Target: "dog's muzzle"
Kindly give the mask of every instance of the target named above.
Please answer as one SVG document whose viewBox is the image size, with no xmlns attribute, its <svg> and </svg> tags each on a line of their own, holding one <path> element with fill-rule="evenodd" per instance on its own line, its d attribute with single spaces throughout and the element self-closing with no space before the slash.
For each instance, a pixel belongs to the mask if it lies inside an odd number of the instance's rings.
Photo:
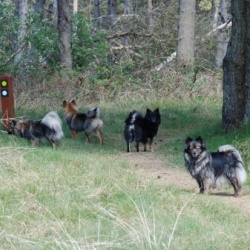
<svg viewBox="0 0 250 250">
<path fill-rule="evenodd" d="M 191 151 L 191 155 L 194 157 L 197 157 L 198 156 L 198 152 L 196 150 L 192 150 L 194 151 Z"/>
</svg>

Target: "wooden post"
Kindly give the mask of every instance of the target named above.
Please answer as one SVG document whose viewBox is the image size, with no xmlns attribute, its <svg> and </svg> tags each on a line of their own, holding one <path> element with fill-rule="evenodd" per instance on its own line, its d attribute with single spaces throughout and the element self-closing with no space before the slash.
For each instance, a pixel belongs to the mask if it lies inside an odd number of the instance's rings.
<svg viewBox="0 0 250 250">
<path fill-rule="evenodd" d="M 2 117 L 3 129 L 6 130 L 8 129 L 8 125 L 9 121 L 10 118 L 14 118 L 14 99 L 13 84 L 13 80 L 11 76 L 3 75 L 5 76 L 0 76 L 0 83 L 1 99 L 2 113 Z"/>
</svg>

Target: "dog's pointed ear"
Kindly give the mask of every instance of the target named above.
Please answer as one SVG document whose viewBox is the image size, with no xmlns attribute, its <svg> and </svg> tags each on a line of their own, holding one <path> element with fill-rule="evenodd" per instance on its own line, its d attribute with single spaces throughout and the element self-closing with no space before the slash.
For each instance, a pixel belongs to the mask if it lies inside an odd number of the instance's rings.
<svg viewBox="0 0 250 250">
<path fill-rule="evenodd" d="M 73 100 L 70 102 L 74 105 L 76 105 L 76 104 L 75 100 Z"/>
<path fill-rule="evenodd" d="M 192 138 L 188 136 L 188 138 L 187 136 L 185 143 L 186 141 L 186 144 L 190 143 L 193 139 Z"/>
<path fill-rule="evenodd" d="M 186 139 L 185 144 L 185 151 L 187 149 L 191 141 L 193 141 L 193 139 L 192 138 L 188 136 Z"/>
<path fill-rule="evenodd" d="M 159 108 L 157 108 L 153 111 L 159 114 L 160 112 L 159 113 Z"/>
<path fill-rule="evenodd" d="M 63 107 L 65 107 L 67 103 L 64 99 L 63 103 Z"/>
<path fill-rule="evenodd" d="M 10 121 L 9 119 L 9 124 L 13 125 L 14 126 L 17 124 L 17 120 L 13 119 L 11 119 Z"/>
<path fill-rule="evenodd" d="M 203 140 L 201 136 L 198 136 L 195 140 L 201 143 L 202 144 L 203 144 Z"/>
<path fill-rule="evenodd" d="M 153 111 L 151 111 L 151 110 L 147 108 L 146 111 L 147 114 Z"/>
</svg>

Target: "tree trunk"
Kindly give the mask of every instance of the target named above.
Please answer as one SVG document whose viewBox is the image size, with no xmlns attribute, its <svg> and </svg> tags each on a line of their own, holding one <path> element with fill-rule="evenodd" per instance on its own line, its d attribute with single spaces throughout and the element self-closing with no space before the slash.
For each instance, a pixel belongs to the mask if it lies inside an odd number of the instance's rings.
<svg viewBox="0 0 250 250">
<path fill-rule="evenodd" d="M 78 11 L 78 0 L 73 0 L 73 13 L 77 13 Z"/>
<path fill-rule="evenodd" d="M 246 10 L 245 8 L 246 14 L 246 23 L 247 27 L 246 40 L 245 44 L 244 44 L 246 47 L 247 54 L 245 54 L 246 62 L 246 79 L 245 77 L 246 84 L 244 85 L 245 87 L 245 97 L 246 103 L 245 107 L 244 120 L 243 119 L 244 124 L 245 124 L 249 123 L 250 119 L 250 42 L 249 44 L 250 38 L 250 1 L 248 0 L 245 2 L 246 6 Z M 243 42 L 241 39 L 240 41 L 243 43 Z"/>
<path fill-rule="evenodd" d="M 117 0 L 108 0 L 108 15 L 113 16 L 111 17 L 115 17 L 117 12 Z"/>
<path fill-rule="evenodd" d="M 148 0 L 148 21 L 149 19 L 148 24 L 148 29 L 149 33 L 152 33 L 153 31 L 153 24 L 152 13 L 153 5 L 152 0 Z"/>
<path fill-rule="evenodd" d="M 20 61 L 24 53 L 25 49 L 25 38 L 27 30 L 26 23 L 27 14 L 28 10 L 28 4 L 27 0 L 18 0 L 20 1 L 17 1 L 18 8 L 17 6 L 19 21 L 19 26 L 18 33 L 17 46 L 18 52 L 17 52 L 15 57 L 15 61 L 18 62 Z"/>
<path fill-rule="evenodd" d="M 125 4 L 124 9 L 124 13 L 125 15 L 130 14 L 130 0 L 125 0 L 124 6 Z"/>
<path fill-rule="evenodd" d="M 52 16 L 53 24 L 56 28 L 57 25 L 58 19 L 58 9 L 57 0 L 53 0 L 53 12 Z"/>
<path fill-rule="evenodd" d="M 250 65 L 249 54 L 249 41 L 249 37 L 247 36 L 247 24 L 250 30 L 250 24 L 249 1 L 241 0 L 232 0 L 232 28 L 230 40 L 228 46 L 226 55 L 223 61 L 223 98 L 222 121 L 223 128 L 227 131 L 229 131 L 234 128 L 237 128 L 243 125 L 244 121 L 249 121 L 250 99 L 250 93 L 249 89 L 250 85 L 250 74 L 249 70 Z M 248 35 L 249 36 L 249 30 Z"/>
<path fill-rule="evenodd" d="M 70 5 L 70 1 L 68 0 L 59 0 L 57 1 L 58 5 L 58 21 L 57 25 L 59 36 L 59 49 L 60 65 L 62 68 L 66 68 L 71 69 L 72 67 L 72 62 L 71 41 L 71 32 L 70 25 L 71 27 Z"/>
<path fill-rule="evenodd" d="M 40 11 L 41 11 L 41 18 L 43 16 L 45 1 L 46 0 L 36 0 L 34 6 L 34 12 L 36 13 Z"/>
<path fill-rule="evenodd" d="M 224 31 L 219 32 L 217 36 L 217 51 L 216 55 L 215 64 L 217 67 L 221 67 L 222 65 L 224 56 L 225 56 L 228 44 L 229 38 L 228 30 L 224 30 Z M 220 18 L 219 22 L 217 22 L 218 25 L 222 24 L 228 21 L 228 20 L 229 0 L 220 0 L 220 7 L 219 18 Z"/>
<path fill-rule="evenodd" d="M 100 17 L 100 10 L 99 6 L 100 4 L 99 0 L 94 0 L 94 18 L 96 18 L 96 19 Z"/>
<path fill-rule="evenodd" d="M 215 29 L 218 25 L 218 19 L 219 7 L 217 6 L 217 2 L 216 0 L 212 0 L 212 7 L 213 15 L 212 28 Z"/>
<path fill-rule="evenodd" d="M 195 29 L 195 15 L 196 1 L 194 0 L 179 0 L 179 21 L 178 36 L 177 57 L 177 63 L 179 67 L 181 67 L 192 66 L 194 62 L 194 51 Z"/>
</svg>

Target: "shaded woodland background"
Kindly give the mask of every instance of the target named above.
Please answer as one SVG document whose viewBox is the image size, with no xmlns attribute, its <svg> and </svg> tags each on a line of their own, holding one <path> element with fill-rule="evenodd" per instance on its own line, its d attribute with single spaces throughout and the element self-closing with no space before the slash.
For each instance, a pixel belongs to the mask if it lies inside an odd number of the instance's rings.
<svg viewBox="0 0 250 250">
<path fill-rule="evenodd" d="M 195 27 L 195 63 L 189 68 L 177 69 L 175 56 L 166 64 L 167 58 L 177 51 L 178 37 L 179 2 L 174 0 L 149 1 L 120 1 L 116 0 L 96 1 L 61 1 L 70 6 L 70 23 L 71 27 L 70 40 L 72 52 L 72 67 L 69 71 L 60 65 L 59 45 L 58 8 L 57 1 L 49 0 L 37 0 L 33 2 L 25 0 L 11 1 L 1 1 L 0 14 L 1 18 L 0 27 L 0 74 L 9 74 L 14 76 L 16 87 L 22 92 L 23 88 L 37 89 L 41 95 L 41 87 L 62 88 L 72 97 L 74 88 L 84 90 L 82 96 L 88 96 L 89 100 L 100 99 L 100 91 L 102 96 L 109 90 L 108 98 L 115 96 L 118 92 L 126 96 L 125 90 L 129 89 L 133 92 L 140 88 L 155 88 L 161 94 L 163 89 L 167 96 L 179 89 L 185 84 L 183 95 L 191 95 L 192 91 L 188 94 L 185 88 L 197 88 L 193 85 L 199 78 L 199 74 L 204 75 L 206 90 L 212 90 L 213 95 L 221 87 L 216 84 L 212 85 L 217 79 L 221 80 L 221 64 L 224 55 L 218 55 L 218 48 L 221 44 L 221 39 L 225 46 L 231 29 L 227 27 L 217 30 L 220 25 L 231 19 L 228 13 L 229 4 L 226 0 L 216 1 L 205 0 L 196 2 Z M 186 74 L 187 79 L 185 80 L 182 73 Z M 205 79 L 210 78 L 209 85 Z M 67 90 L 69 85 L 73 88 Z M 227 3 L 226 8 L 222 3 Z M 60 95 L 58 91 L 55 96 Z"/>
</svg>

